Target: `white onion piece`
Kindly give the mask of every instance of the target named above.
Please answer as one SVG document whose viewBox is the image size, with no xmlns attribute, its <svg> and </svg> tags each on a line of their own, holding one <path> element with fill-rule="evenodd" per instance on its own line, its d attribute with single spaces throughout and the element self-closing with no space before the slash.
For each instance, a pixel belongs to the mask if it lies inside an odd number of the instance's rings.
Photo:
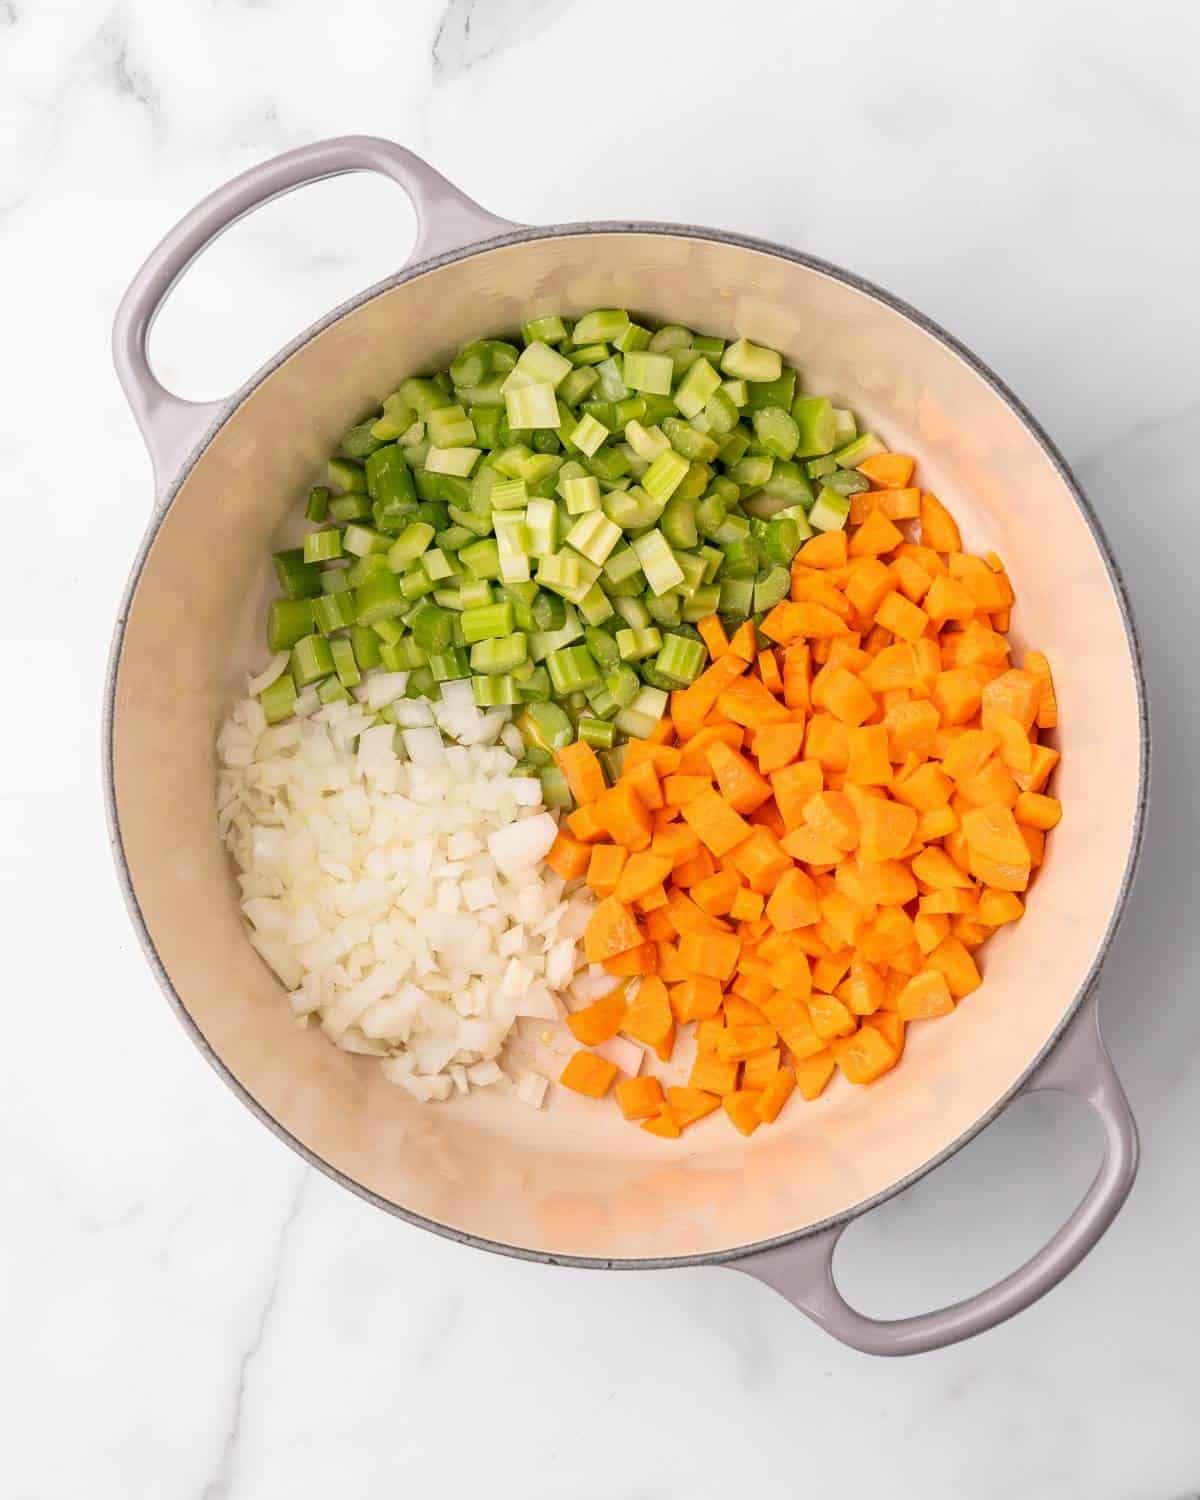
<svg viewBox="0 0 1200 1500">
<path fill-rule="evenodd" d="M 279 678 L 290 662 L 290 652 L 282 651 L 273 656 L 264 670 L 256 676 L 250 678 L 247 687 L 248 697 L 255 698 L 266 688 Z"/>
<path fill-rule="evenodd" d="M 520 1078 L 517 1085 L 517 1095 L 519 1099 L 533 1109 L 540 1109 L 546 1094 L 548 1085 L 547 1079 L 540 1075 L 532 1073 L 524 1073 Z"/>
</svg>

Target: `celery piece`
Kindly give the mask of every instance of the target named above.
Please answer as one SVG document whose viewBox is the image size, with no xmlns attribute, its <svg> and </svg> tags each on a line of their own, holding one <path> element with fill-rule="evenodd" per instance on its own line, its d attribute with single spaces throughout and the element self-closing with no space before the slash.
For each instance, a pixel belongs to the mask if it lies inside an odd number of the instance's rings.
<svg viewBox="0 0 1200 1500">
<path fill-rule="evenodd" d="M 699 675 L 706 665 L 707 653 L 703 644 L 680 634 L 668 633 L 664 640 L 663 646 L 655 661 L 655 669 L 663 676 L 682 686 L 690 685 Z"/>
<path fill-rule="evenodd" d="M 684 575 L 678 564 L 668 543 L 660 530 L 653 529 L 633 539 L 632 545 L 652 592 L 659 595 L 667 592 L 683 581 Z"/>
<path fill-rule="evenodd" d="M 491 368 L 491 361 L 486 345 L 479 340 L 463 346 L 449 367 L 450 379 L 455 388 L 468 388 L 476 386 L 486 378 Z"/>
<path fill-rule="evenodd" d="M 472 539 L 473 534 L 465 528 L 456 525 L 452 525 L 436 533 L 435 538 L 436 545 L 446 552 L 456 554 L 465 545 L 469 544 Z"/>
<path fill-rule="evenodd" d="M 367 459 L 365 470 L 366 488 L 372 499 L 383 503 L 386 508 L 393 508 L 400 503 L 413 504 L 416 499 L 413 477 L 404 453 L 396 444 L 390 444 L 378 450 Z"/>
<path fill-rule="evenodd" d="M 468 416 L 461 405 L 452 405 L 433 411 L 428 418 L 427 429 L 431 443 L 438 449 L 445 449 L 471 446 L 476 443 L 477 435 L 473 420 Z"/>
<path fill-rule="evenodd" d="M 614 718 L 621 706 L 609 692 L 605 683 L 601 682 L 587 690 L 586 695 L 588 707 L 592 716 L 604 721 Z"/>
<path fill-rule="evenodd" d="M 351 702 L 349 691 L 336 676 L 330 676 L 323 680 L 316 689 L 319 701 L 325 705 L 335 702 Z"/>
<path fill-rule="evenodd" d="M 414 613 L 409 623 L 413 638 L 418 646 L 427 653 L 443 652 L 449 648 L 453 638 L 452 617 L 446 610 L 424 601 Z"/>
<path fill-rule="evenodd" d="M 527 659 L 527 637 L 523 633 L 515 632 L 506 636 L 488 638 L 473 645 L 470 654 L 470 666 L 473 673 L 488 675 L 508 674 Z"/>
<path fill-rule="evenodd" d="M 640 574 L 640 564 L 632 547 L 625 545 L 616 549 L 608 558 L 603 569 L 606 582 L 618 583 L 632 578 L 636 579 Z"/>
<path fill-rule="evenodd" d="M 336 593 L 323 595 L 312 602 L 313 621 L 320 633 L 327 636 L 353 625 L 357 622 L 353 591 L 344 591 Z"/>
<path fill-rule="evenodd" d="M 363 673 L 379 665 L 380 640 L 375 631 L 368 627 L 357 625 L 351 628 L 349 637 L 357 666 Z"/>
<path fill-rule="evenodd" d="M 608 597 L 598 583 L 593 583 L 578 600 L 578 608 L 581 615 L 588 625 L 597 625 L 611 617 L 614 612 L 613 606 Z"/>
<path fill-rule="evenodd" d="M 494 443 L 497 427 L 505 405 L 504 390 L 505 376 L 496 374 L 476 385 L 459 387 L 456 392 L 461 403 L 469 408 L 471 418 L 476 428 L 478 441 L 488 446 L 489 440 L 485 435 L 485 423 L 492 436 L 490 441 Z"/>
<path fill-rule="evenodd" d="M 725 521 L 727 513 L 726 501 L 718 494 L 709 492 L 697 505 L 695 513 L 695 523 L 699 534 L 708 537 L 715 535 Z"/>
<path fill-rule="evenodd" d="M 566 542 L 591 562 L 598 565 L 604 564 L 622 537 L 622 529 L 605 516 L 602 511 L 594 510 L 581 515 L 566 537 Z"/>
<path fill-rule="evenodd" d="M 750 534 L 750 523 L 746 516 L 732 513 L 727 515 L 721 526 L 712 534 L 712 541 L 724 548 L 739 540 L 743 539 Z"/>
<path fill-rule="evenodd" d="M 769 522 L 761 542 L 762 548 L 767 558 L 774 563 L 788 565 L 798 550 L 802 539 L 799 527 L 794 519 L 777 516 Z"/>
<path fill-rule="evenodd" d="M 610 402 L 626 400 L 632 393 L 623 375 L 622 367 L 615 357 L 610 357 L 594 366 L 598 384 L 596 388 L 601 399 Z"/>
<path fill-rule="evenodd" d="M 624 429 L 626 440 L 637 456 L 648 463 L 651 463 L 670 449 L 671 445 L 661 428 L 656 425 L 648 429 L 636 420 L 629 420 Z"/>
<path fill-rule="evenodd" d="M 593 476 L 587 474 L 562 481 L 559 486 L 562 491 L 568 513 L 573 516 L 578 516 L 601 508 L 601 498 L 598 480 Z"/>
<path fill-rule="evenodd" d="M 501 411 L 494 407 L 476 408 L 472 415 L 479 445 L 490 450 L 496 446 L 501 415 Z"/>
<path fill-rule="evenodd" d="M 720 587 L 720 613 L 739 618 L 750 615 L 753 599 L 753 581 L 749 579 L 738 579 L 724 577 Z"/>
<path fill-rule="evenodd" d="M 740 424 L 722 438 L 719 448 L 719 458 L 727 467 L 735 464 L 745 455 L 750 445 L 751 434 Z"/>
<path fill-rule="evenodd" d="M 630 351 L 623 356 L 622 377 L 624 384 L 634 390 L 665 396 L 671 393 L 673 366 L 668 355 L 646 351 Z"/>
<path fill-rule="evenodd" d="M 601 671 L 606 673 L 614 670 L 619 666 L 622 659 L 616 639 L 609 631 L 596 628 L 585 629 L 585 642 Z"/>
<path fill-rule="evenodd" d="M 308 599 L 300 600 L 277 599 L 270 605 L 268 613 L 267 640 L 269 650 L 274 653 L 291 649 L 298 640 L 312 632 L 314 623 L 311 603 Z"/>
<path fill-rule="evenodd" d="M 397 392 L 385 398 L 381 415 L 373 424 L 371 428 L 372 436 L 385 442 L 394 441 L 410 428 L 418 416 L 416 409 L 411 405 Z"/>
<path fill-rule="evenodd" d="M 769 381 L 754 381 L 748 385 L 746 408 L 751 414 L 758 410 L 769 407 L 780 407 L 786 412 L 790 409 L 795 395 L 797 372 L 792 368 L 784 368 L 779 377 Z"/>
<path fill-rule="evenodd" d="M 425 420 L 432 410 L 453 404 L 448 395 L 434 380 L 414 377 L 402 381 L 397 394 L 412 407 L 420 419 Z"/>
<path fill-rule="evenodd" d="M 629 422 L 634 421 L 644 424 L 650 400 L 667 402 L 669 409 L 672 405 L 668 398 L 648 398 L 642 395 L 632 395 L 624 399 L 616 401 L 613 406 L 617 426 L 613 429 L 624 432 Z"/>
<path fill-rule="evenodd" d="M 605 496 L 602 505 L 604 515 L 624 531 L 634 531 L 654 524 L 662 513 L 664 502 L 652 499 L 640 486 L 632 486 L 629 490 L 612 492 Z"/>
<path fill-rule="evenodd" d="M 293 548 L 273 554 L 273 565 L 280 588 L 289 600 L 298 600 L 314 597 L 321 592 L 321 574 L 318 568 L 305 560 L 303 548 Z"/>
<path fill-rule="evenodd" d="M 726 348 L 721 360 L 721 370 L 728 376 L 750 382 L 764 382 L 778 380 L 782 372 L 782 358 L 778 352 L 752 343 L 742 337 Z"/>
<path fill-rule="evenodd" d="M 686 418 L 694 418 L 703 411 L 708 400 L 721 386 L 721 377 L 702 354 L 691 363 L 674 393 L 674 402 Z"/>
<path fill-rule="evenodd" d="M 858 436 L 858 426 L 854 413 L 849 410 L 835 407 L 833 412 L 835 427 L 835 447 L 841 447 L 846 446 Z"/>
<path fill-rule="evenodd" d="M 788 568 L 783 566 L 775 566 L 755 582 L 753 597 L 753 608 L 755 613 L 764 613 L 788 597 L 790 586 L 790 573 Z"/>
<path fill-rule="evenodd" d="M 693 340 L 692 331 L 680 325 L 667 324 L 655 331 L 649 342 L 649 350 L 657 352 L 668 353 L 674 350 L 691 347 Z"/>
<path fill-rule="evenodd" d="M 824 486 L 844 496 L 849 496 L 866 491 L 870 488 L 869 480 L 856 469 L 837 468 L 824 477 Z"/>
<path fill-rule="evenodd" d="M 542 768 L 539 772 L 542 790 L 542 802 L 547 809 L 556 810 L 571 808 L 574 804 L 565 776 L 558 767 L 553 765 Z"/>
<path fill-rule="evenodd" d="M 560 596 L 538 589 L 532 601 L 531 611 L 534 621 L 534 629 L 540 632 L 559 631 L 567 624 L 568 614 L 568 606 Z"/>
<path fill-rule="evenodd" d="M 753 423 L 756 439 L 768 453 L 778 460 L 791 461 L 799 444 L 799 428 L 785 407 L 773 404 L 754 410 Z"/>
<path fill-rule="evenodd" d="M 703 414 L 708 424 L 709 433 L 719 436 L 723 436 L 732 431 L 738 424 L 738 408 L 723 387 L 712 393 L 705 405 Z M 699 420 L 694 417 L 692 421 L 695 426 Z"/>
<path fill-rule="evenodd" d="M 773 519 L 779 521 L 788 520 L 794 523 L 797 528 L 800 540 L 805 541 L 813 535 L 813 529 L 808 518 L 808 507 L 796 504 L 776 513 Z"/>
<path fill-rule="evenodd" d="M 519 681 L 519 691 L 523 702 L 548 702 L 551 694 L 551 685 L 548 672 L 543 666 L 532 667 L 532 669 L 527 677 Z"/>
<path fill-rule="evenodd" d="M 663 626 L 675 626 L 680 623 L 682 608 L 682 597 L 676 590 L 661 596 L 647 595 L 645 602 L 647 611 L 655 624 Z"/>
<path fill-rule="evenodd" d="M 680 584 L 676 585 L 675 591 L 688 599 L 703 584 L 706 567 L 706 561 L 695 552 L 680 550 L 675 552 L 675 560 L 684 576 Z"/>
<path fill-rule="evenodd" d="M 598 383 L 598 377 L 593 369 L 585 367 L 575 369 L 564 380 L 558 388 L 559 398 L 569 406 L 577 405 L 588 396 Z"/>
<path fill-rule="evenodd" d="M 258 701 L 262 708 L 268 724 L 275 724 L 291 716 L 294 711 L 298 697 L 296 685 L 291 674 L 284 672 L 259 693 Z"/>
<path fill-rule="evenodd" d="M 865 433 L 839 449 L 835 449 L 833 455 L 840 467 L 849 469 L 854 468 L 869 458 L 888 451 L 885 445 L 873 433 Z"/>
<path fill-rule="evenodd" d="M 570 719 L 562 708 L 552 702 L 539 702 L 531 705 L 522 712 L 515 723 L 527 746 L 547 754 L 566 747 L 574 737 Z"/>
<path fill-rule="evenodd" d="M 575 370 L 599 364 L 611 357 L 608 347 L 602 343 L 593 343 L 579 347 L 573 347 L 567 352 L 567 356 Z"/>
<path fill-rule="evenodd" d="M 558 544 L 558 509 L 552 500 L 545 498 L 535 498 L 530 500 L 526 509 L 525 523 L 529 533 L 530 556 L 543 557 L 556 551 Z"/>
<path fill-rule="evenodd" d="M 664 505 L 688 472 L 689 462 L 671 448 L 657 455 L 643 476 L 642 487 L 651 500 Z"/>
<path fill-rule="evenodd" d="M 656 626 L 647 626 L 640 628 L 628 628 L 617 630 L 615 640 L 620 659 L 624 662 L 638 661 L 654 655 L 660 651 L 663 641 L 662 634 Z"/>
<path fill-rule="evenodd" d="M 493 511 L 517 511 L 525 509 L 528 499 L 527 487 L 523 478 L 497 481 L 492 484 L 489 498 Z"/>
<path fill-rule="evenodd" d="M 644 738 L 651 734 L 666 711 L 669 699 L 667 692 L 653 687 L 643 686 L 632 704 L 621 712 L 615 720 L 616 727 L 632 737 Z"/>
<path fill-rule="evenodd" d="M 410 523 L 388 549 L 387 560 L 389 568 L 394 572 L 401 572 L 430 546 L 435 534 L 433 526 L 425 522 L 415 521 Z"/>
<path fill-rule="evenodd" d="M 342 535 L 342 545 L 344 552 L 359 559 L 372 554 L 387 554 L 391 545 L 391 539 L 369 527 L 353 523 L 346 527 Z"/>
<path fill-rule="evenodd" d="M 794 455 L 803 458 L 818 457 L 829 453 L 834 447 L 836 429 L 832 403 L 825 397 L 801 397 L 792 402 L 791 415 L 798 428 L 798 442 Z"/>
<path fill-rule="evenodd" d="M 547 344 L 559 343 L 567 338 L 567 330 L 562 318 L 556 314 L 540 316 L 527 322 L 522 327 L 522 337 L 525 343 L 541 342 Z"/>
<path fill-rule="evenodd" d="M 490 511 L 485 516 L 470 510 L 464 510 L 452 504 L 448 508 L 448 520 L 468 531 L 475 537 L 488 538 L 494 529 L 494 517 Z"/>
<path fill-rule="evenodd" d="M 386 571 L 388 567 L 385 555 L 371 552 L 356 558 L 344 574 L 348 585 L 355 589 L 362 585 L 373 573 Z"/>
<path fill-rule="evenodd" d="M 571 442 L 590 458 L 610 436 L 608 428 L 590 414 L 585 413 L 570 434 Z"/>
<path fill-rule="evenodd" d="M 351 641 L 345 638 L 339 638 L 329 642 L 329 647 L 338 681 L 346 688 L 354 687 L 362 681 L 361 672 L 357 663 Z"/>
<path fill-rule="evenodd" d="M 804 472 L 809 479 L 822 479 L 837 469 L 837 461 L 831 454 L 814 458 L 805 462 L 804 466 Z"/>
<path fill-rule="evenodd" d="M 408 598 L 402 588 L 401 581 L 391 570 L 371 574 L 356 591 L 355 599 L 358 624 L 372 625 L 381 620 L 403 613 L 407 607 Z"/>
<path fill-rule="evenodd" d="M 462 631 L 466 644 L 472 644 L 487 639 L 510 635 L 514 628 L 513 605 L 506 600 L 500 603 L 464 610 L 461 616 Z"/>
<path fill-rule="evenodd" d="M 574 645 L 551 651 L 546 658 L 546 665 L 555 691 L 561 695 L 584 689 L 601 681 L 601 675 L 594 659 L 585 645 Z"/>
<path fill-rule="evenodd" d="M 485 579 L 464 578 L 459 584 L 459 606 L 461 610 L 482 606 L 494 602 L 494 595 L 490 585 Z"/>
<path fill-rule="evenodd" d="M 501 598 L 506 599 L 512 604 L 515 630 L 531 632 L 538 628 L 532 605 L 540 593 L 537 584 L 531 581 L 504 586 Z"/>
<path fill-rule="evenodd" d="M 437 701 L 440 696 L 440 691 L 431 671 L 426 666 L 410 672 L 405 694 L 405 698 L 414 699 L 423 698 Z"/>
<path fill-rule="evenodd" d="M 305 516 L 307 520 L 316 524 L 324 523 L 328 515 L 330 492 L 328 486 L 316 486 L 310 492 L 306 506 Z"/>
<path fill-rule="evenodd" d="M 378 621 L 372 623 L 372 630 L 383 643 L 394 646 L 404 638 L 404 627 L 403 620 L 397 617 L 386 617 Z"/>
<path fill-rule="evenodd" d="M 472 447 L 456 447 L 444 448 L 431 446 L 426 456 L 425 468 L 428 473 L 468 477 L 482 450 Z"/>
<path fill-rule="evenodd" d="M 688 471 L 675 492 L 673 499 L 698 500 L 706 491 L 713 476 L 712 468 L 704 463 L 694 461 L 689 464 Z"/>
<path fill-rule="evenodd" d="M 297 688 L 302 688 L 327 676 L 334 671 L 334 664 L 328 641 L 318 633 L 304 636 L 292 649 L 290 668 Z"/>
<path fill-rule="evenodd" d="M 690 622 L 697 622 L 717 612 L 720 606 L 720 586 L 715 584 L 707 584 L 696 590 L 690 599 L 685 600 L 681 613 L 684 620 Z"/>
<path fill-rule="evenodd" d="M 603 489 L 605 483 L 619 480 L 629 472 L 629 463 L 614 447 L 603 447 L 586 459 L 586 467 L 589 473 L 600 480 Z"/>
<path fill-rule="evenodd" d="M 513 430 L 524 430 L 544 428 L 559 428 L 561 419 L 552 383 L 541 382 L 506 391 L 505 396 L 507 419 Z"/>
<path fill-rule="evenodd" d="M 726 346 L 725 341 L 714 336 L 696 335 L 692 341 L 692 347 L 711 361 L 715 360 L 719 362 Z"/>
<path fill-rule="evenodd" d="M 597 749 L 611 749 L 615 742 L 616 728 L 613 724 L 589 715 L 582 715 L 577 726 L 577 736 L 579 740 Z"/>
<path fill-rule="evenodd" d="M 723 576 L 730 578 L 755 578 L 761 562 L 761 554 L 758 542 L 752 535 L 747 535 L 731 543 L 726 547 Z"/>
<path fill-rule="evenodd" d="M 634 670 L 626 665 L 621 665 L 606 676 L 605 681 L 606 689 L 616 702 L 619 709 L 631 706 L 640 691 L 640 680 Z"/>
<path fill-rule="evenodd" d="M 747 382 L 738 378 L 737 380 L 727 380 L 722 383 L 722 389 L 735 407 L 740 409 L 746 407 L 749 399 Z"/>
<path fill-rule="evenodd" d="M 630 321 L 621 333 L 611 341 L 616 349 L 623 353 L 645 349 L 649 345 L 652 336 L 650 330 Z"/>
<path fill-rule="evenodd" d="M 438 582 L 431 578 L 425 570 L 422 560 L 418 558 L 399 579 L 402 594 L 409 603 L 414 603 L 435 590 Z M 383 576 L 395 577 L 395 575 L 388 574 Z"/>
<path fill-rule="evenodd" d="M 769 454 L 748 454 L 730 468 L 729 476 L 740 488 L 744 492 L 760 489 L 769 482 L 773 474 L 774 460 Z"/>
<path fill-rule="evenodd" d="M 808 514 L 808 521 L 814 529 L 824 532 L 844 529 L 849 515 L 850 507 L 850 500 L 827 487 L 822 487 L 814 504 Z"/>
<path fill-rule="evenodd" d="M 699 540 L 696 519 L 698 506 L 695 498 L 682 495 L 677 491 L 667 502 L 661 518 L 661 530 L 672 548 L 694 548 Z"/>
<path fill-rule="evenodd" d="M 473 696 L 476 706 L 483 708 L 510 706 L 521 701 L 517 684 L 509 674 L 492 676 L 472 676 L 471 681 Z"/>
<path fill-rule="evenodd" d="M 770 477 L 763 487 L 763 493 L 774 500 L 781 500 L 790 505 L 799 504 L 810 504 L 813 498 L 812 490 L 805 473 L 799 465 L 790 461 L 777 461 L 774 466 Z"/>
<path fill-rule="evenodd" d="M 323 570 L 321 574 L 321 588 L 324 593 L 334 593 L 341 592 L 353 586 L 349 573 L 349 568 L 336 565 Z"/>
<path fill-rule="evenodd" d="M 517 361 L 514 373 L 535 383 L 549 383 L 552 387 L 557 385 L 571 372 L 572 366 L 570 360 L 541 340 L 534 340 L 525 347 Z M 506 398 L 513 387 L 511 374 L 505 389 Z"/>
<path fill-rule="evenodd" d="M 435 681 L 442 682 L 469 678 L 471 672 L 465 651 L 461 648 L 452 646 L 441 652 L 431 653 L 428 662 L 428 668 Z"/>
<path fill-rule="evenodd" d="M 622 309 L 601 309 L 583 315 L 576 324 L 572 336 L 576 344 L 583 345 L 595 342 L 613 343 L 623 335 L 630 322 L 628 313 Z"/>
<path fill-rule="evenodd" d="M 500 573 L 497 541 L 489 536 L 460 550 L 459 557 L 476 579 L 498 578 Z"/>
<path fill-rule="evenodd" d="M 722 450 L 717 442 L 677 417 L 663 418 L 662 430 L 675 452 L 691 462 L 708 462 L 716 458 Z"/>
<path fill-rule="evenodd" d="M 334 457 L 328 461 L 328 473 L 330 486 L 342 492 L 363 493 L 367 490 L 366 474 L 362 465 L 352 460 Z"/>
</svg>

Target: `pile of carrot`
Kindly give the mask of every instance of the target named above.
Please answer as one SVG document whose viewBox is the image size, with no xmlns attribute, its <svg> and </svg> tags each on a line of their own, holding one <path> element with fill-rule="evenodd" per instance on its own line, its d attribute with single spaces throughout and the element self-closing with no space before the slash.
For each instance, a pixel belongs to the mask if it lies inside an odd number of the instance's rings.
<svg viewBox="0 0 1200 1500">
<path fill-rule="evenodd" d="M 567 1018 L 580 1047 L 561 1075 L 562 1084 L 593 1098 L 608 1095 L 619 1070 L 590 1049 L 622 1032 L 668 1061 L 682 1026 L 694 1025 L 696 1053 L 687 1086 L 666 1088 L 648 1074 L 615 1083 L 623 1115 L 666 1138 L 720 1107 L 745 1136 L 776 1118 L 794 1091 L 814 1100 L 837 1069 L 853 1084 L 870 1084 L 900 1061 L 908 1023 L 947 1015 L 982 982 L 974 953 L 995 929 L 1022 917 L 1023 897 L 1062 809 L 1044 789 L 1060 756 L 1038 736 L 1058 722 L 1053 683 L 1045 655 L 1031 650 L 1015 668 L 1006 636 L 1014 595 L 999 558 L 965 554 L 956 522 L 935 496 L 911 487 L 912 459 L 883 453 L 861 465 L 873 488 L 854 497 L 850 529 L 814 536 L 793 559 L 790 598 L 728 638 L 716 615 L 700 623 L 712 662 L 693 685 L 672 695 L 670 714 L 649 739 L 629 743 L 620 779 L 610 787 L 593 751 L 580 741 L 557 754 L 576 803 L 547 860 L 566 879 L 583 877 L 598 899 L 585 936 L 586 956 L 620 981 L 611 994 Z"/>
</svg>

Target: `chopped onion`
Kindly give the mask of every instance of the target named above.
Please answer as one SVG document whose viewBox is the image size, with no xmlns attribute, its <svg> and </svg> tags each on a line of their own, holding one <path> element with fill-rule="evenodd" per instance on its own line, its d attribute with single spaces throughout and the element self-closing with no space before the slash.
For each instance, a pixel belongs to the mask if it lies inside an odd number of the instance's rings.
<svg viewBox="0 0 1200 1500">
<path fill-rule="evenodd" d="M 249 679 L 246 692 L 250 698 L 257 698 L 260 693 L 280 677 L 290 663 L 290 652 L 282 651 L 275 654 L 261 673 Z"/>
</svg>

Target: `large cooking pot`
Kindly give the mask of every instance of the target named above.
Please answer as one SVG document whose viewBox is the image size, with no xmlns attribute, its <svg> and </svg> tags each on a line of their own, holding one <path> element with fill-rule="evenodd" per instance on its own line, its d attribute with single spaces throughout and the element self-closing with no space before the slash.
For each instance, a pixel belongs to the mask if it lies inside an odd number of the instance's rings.
<svg viewBox="0 0 1200 1500">
<path fill-rule="evenodd" d="M 250 170 L 210 196 L 167 235 L 137 275 L 115 318 L 115 366 L 154 461 L 155 504 L 114 633 L 104 730 L 106 791 L 115 859 L 137 932 L 165 993 L 206 1058 L 260 1119 L 313 1165 L 380 1207 L 452 1239 L 530 1259 L 605 1269 L 727 1264 L 770 1283 L 836 1337 L 863 1350 L 894 1355 L 938 1347 L 986 1329 L 1035 1301 L 1079 1262 L 1114 1219 L 1136 1175 L 1137 1129 L 1098 1032 L 1094 983 L 1128 894 L 1143 828 L 1149 735 L 1137 641 L 1117 571 L 1095 517 L 1063 460 L 1030 415 L 987 367 L 912 308 L 841 270 L 779 246 L 694 226 L 626 222 L 527 227 L 490 215 L 407 150 L 380 139 L 349 137 L 298 149 Z M 244 936 L 231 867 L 215 832 L 213 743 L 219 722 L 263 656 L 264 558 L 341 435 L 409 373 L 445 364 L 464 340 L 507 332 L 537 314 L 612 305 L 781 349 L 815 390 L 828 390 L 921 464 L 921 474 L 951 503 L 972 549 L 995 548 L 1006 561 L 1018 593 L 1015 634 L 1049 653 L 1062 706 L 1060 793 L 1065 809 L 1023 920 L 988 943 L 985 986 L 938 1026 L 912 1026 L 903 1065 L 867 1090 L 835 1083 L 819 1103 L 786 1111 L 777 1126 L 746 1141 L 713 1129 L 667 1144 L 561 1091 L 541 1115 L 490 1089 L 446 1105 L 420 1105 L 384 1080 L 376 1064 L 338 1052 L 318 1032 L 296 1030 L 279 986 Z M 1078 1208 L 1051 1241 L 1020 1269 L 982 1294 L 925 1316 L 880 1323 L 852 1309 L 837 1293 L 830 1262 L 845 1226 L 956 1152 L 1018 1095 L 1048 1088 L 1086 1098 L 1104 1125 L 1104 1162 Z M 420 229 L 406 267 L 314 325 L 225 402 L 185 403 L 163 387 L 147 363 L 147 334 L 161 302 L 193 258 L 242 214 L 299 185 L 356 169 L 384 173 L 410 196 Z"/>
</svg>

